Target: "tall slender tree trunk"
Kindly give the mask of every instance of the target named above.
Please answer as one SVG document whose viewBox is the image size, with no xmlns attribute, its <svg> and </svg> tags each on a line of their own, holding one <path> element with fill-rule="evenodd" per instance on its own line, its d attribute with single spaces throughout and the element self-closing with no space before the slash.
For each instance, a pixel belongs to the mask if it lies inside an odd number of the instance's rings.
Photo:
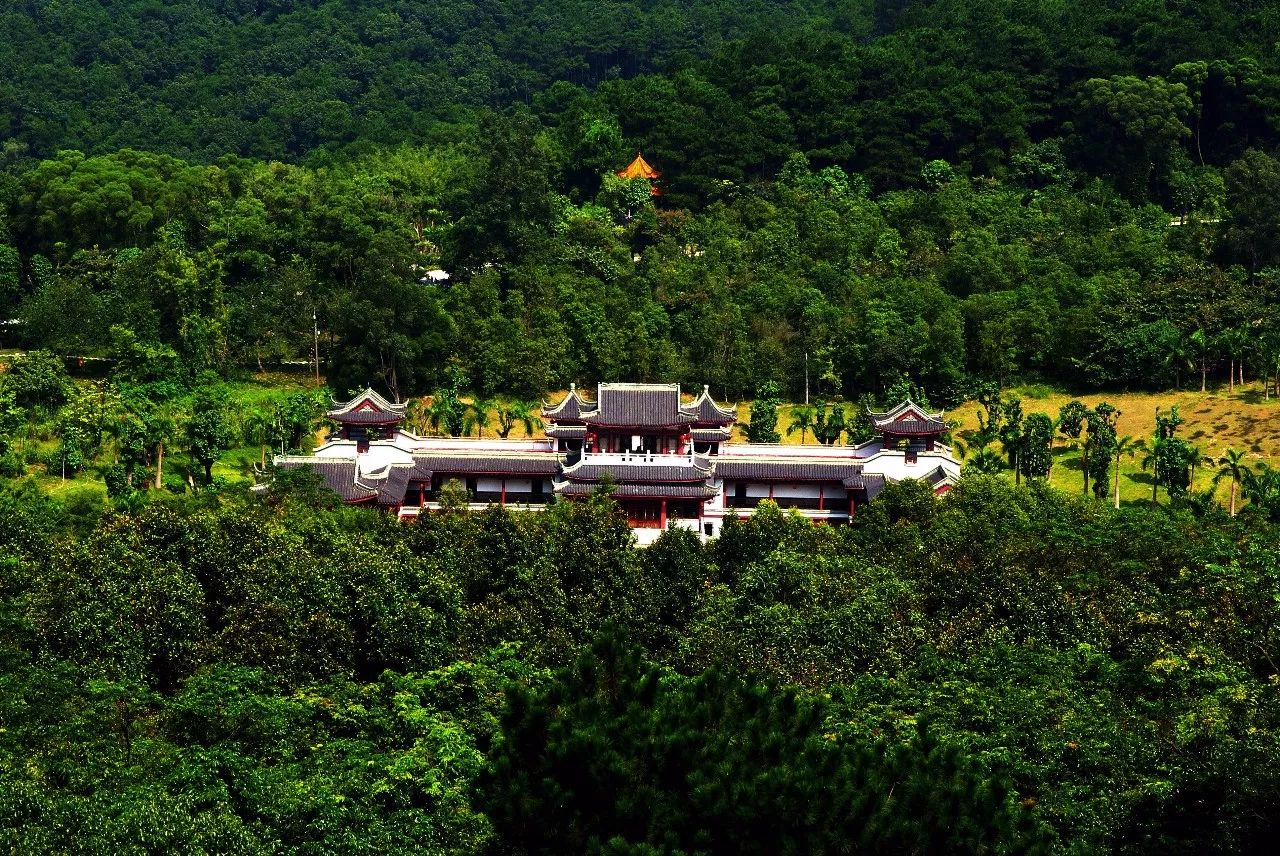
<svg viewBox="0 0 1280 856">
<path fill-rule="evenodd" d="M 1088 455 L 1087 447 L 1083 447 L 1081 460 L 1082 462 L 1083 484 L 1083 494 L 1087 497 L 1089 490 Z"/>
<path fill-rule="evenodd" d="M 1116 468 L 1114 480 L 1114 506 L 1116 509 L 1120 509 L 1120 454 L 1117 454 L 1116 459 Z"/>
<path fill-rule="evenodd" d="M 1206 386 L 1207 368 L 1206 359 L 1202 356 L 1200 363 L 1201 383 L 1201 392 L 1206 393 Z"/>
<path fill-rule="evenodd" d="M 1233 394 L 1235 386 L 1235 363 L 1234 359 L 1229 359 L 1229 394 Z"/>
<path fill-rule="evenodd" d="M 164 452 L 164 442 L 162 441 L 158 444 L 157 451 L 157 467 L 154 487 L 158 490 L 162 488 Z"/>
<path fill-rule="evenodd" d="M 1153 506 L 1158 504 L 1157 496 L 1158 484 L 1158 469 L 1153 466 L 1153 480 L 1152 503 Z"/>
<path fill-rule="evenodd" d="M 1236 516 L 1236 498 L 1237 480 L 1233 474 L 1230 493 L 1230 516 Z"/>
</svg>

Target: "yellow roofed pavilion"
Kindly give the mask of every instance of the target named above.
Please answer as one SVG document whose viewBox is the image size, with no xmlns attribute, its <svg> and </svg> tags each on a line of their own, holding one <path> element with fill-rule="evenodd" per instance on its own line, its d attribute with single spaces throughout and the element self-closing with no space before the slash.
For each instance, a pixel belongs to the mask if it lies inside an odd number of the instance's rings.
<svg viewBox="0 0 1280 856">
<path fill-rule="evenodd" d="M 638 151 L 635 158 L 626 168 L 615 173 L 618 177 L 626 179 L 646 179 L 652 183 L 661 177 L 661 173 L 652 167 Z M 661 190 L 654 183 L 651 190 L 653 196 L 661 196 Z"/>
</svg>

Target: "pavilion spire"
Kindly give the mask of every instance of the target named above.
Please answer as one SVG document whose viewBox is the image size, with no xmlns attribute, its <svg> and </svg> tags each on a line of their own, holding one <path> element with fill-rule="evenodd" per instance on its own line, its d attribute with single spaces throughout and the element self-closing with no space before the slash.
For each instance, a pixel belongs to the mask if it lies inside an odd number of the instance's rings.
<svg viewBox="0 0 1280 856">
<path fill-rule="evenodd" d="M 648 163 L 644 158 L 642 153 L 638 151 L 633 161 L 625 168 L 615 173 L 619 178 L 631 180 L 636 179 L 644 179 L 651 182 L 651 194 L 658 197 L 662 192 L 656 183 L 662 174 Z"/>
</svg>

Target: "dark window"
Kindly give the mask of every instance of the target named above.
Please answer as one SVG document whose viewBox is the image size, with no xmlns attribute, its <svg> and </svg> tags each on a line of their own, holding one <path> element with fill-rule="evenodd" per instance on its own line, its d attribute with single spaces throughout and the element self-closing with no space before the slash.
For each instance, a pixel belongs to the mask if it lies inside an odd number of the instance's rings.
<svg viewBox="0 0 1280 856">
<path fill-rule="evenodd" d="M 709 537 L 713 535 L 713 524 L 709 523 L 704 523 L 704 531 L 705 535 Z"/>
<path fill-rule="evenodd" d="M 536 497 L 542 497 L 544 494 L 544 488 L 545 482 L 541 479 L 534 479 L 532 483 L 532 494 Z"/>
<path fill-rule="evenodd" d="M 468 477 L 465 482 L 467 491 L 473 495 L 477 492 L 477 479 L 474 477 Z"/>
</svg>

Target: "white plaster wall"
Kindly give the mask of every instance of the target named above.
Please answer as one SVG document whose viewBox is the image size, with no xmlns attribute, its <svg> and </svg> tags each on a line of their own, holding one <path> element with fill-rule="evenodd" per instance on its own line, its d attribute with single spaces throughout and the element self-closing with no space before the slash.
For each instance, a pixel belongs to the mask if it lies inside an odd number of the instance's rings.
<svg viewBox="0 0 1280 856">
<path fill-rule="evenodd" d="M 771 459 L 784 458 L 788 459 L 807 457 L 825 459 L 851 459 L 855 457 L 856 447 L 844 446 L 829 446 L 818 444 L 792 445 L 740 443 L 723 443 L 720 449 L 720 455 L 726 457 L 749 457 Z"/>
<path fill-rule="evenodd" d="M 384 469 L 391 464 L 412 464 L 412 455 L 409 451 L 393 445 L 372 443 L 367 451 L 358 457 L 361 474 L 374 472 Z"/>
<path fill-rule="evenodd" d="M 640 528 L 631 530 L 635 537 L 637 546 L 646 547 L 651 545 L 658 540 L 662 533 L 662 530 L 657 528 Z"/>
<path fill-rule="evenodd" d="M 922 477 L 941 465 L 950 476 L 958 478 L 961 466 L 943 447 L 931 452 L 920 452 L 915 464 L 906 464 L 905 453 L 894 451 L 882 451 L 863 462 L 864 473 L 881 475 L 890 480 L 899 480 Z"/>
<path fill-rule="evenodd" d="M 435 451 L 455 453 L 482 452 L 555 452 L 555 441 L 551 439 L 519 439 L 483 438 L 421 437 L 405 432 L 398 432 L 395 443 L 413 451 Z"/>
<path fill-rule="evenodd" d="M 357 451 L 357 446 L 355 442 L 351 441 L 334 441 L 323 445 L 317 448 L 313 453 L 316 457 L 320 457 L 334 459 L 352 459 L 356 457 Z"/>
</svg>

